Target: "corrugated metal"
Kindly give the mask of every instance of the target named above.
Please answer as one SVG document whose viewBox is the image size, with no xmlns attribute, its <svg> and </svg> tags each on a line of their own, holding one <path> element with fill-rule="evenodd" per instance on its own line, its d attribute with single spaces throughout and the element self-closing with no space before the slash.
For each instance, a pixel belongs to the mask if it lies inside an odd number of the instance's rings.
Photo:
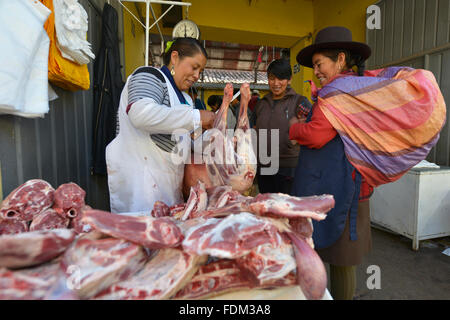
<svg viewBox="0 0 450 320">
<path fill-rule="evenodd" d="M 53 86 L 59 98 L 50 103 L 50 111 L 44 118 L 30 119 L 8 115 L 0 115 L 0 144 L 1 148 L 0 159 L 3 197 L 7 196 L 17 186 L 30 179 L 39 178 L 46 180 L 55 187 L 68 182 L 74 182 L 80 185 L 87 193 L 86 202 L 93 207 L 101 209 L 109 209 L 109 198 L 106 177 L 90 175 L 91 148 L 92 144 L 93 92 L 92 88 L 93 78 L 93 61 L 88 66 L 91 82 L 91 88 L 87 91 L 70 92 Z M 92 44 L 93 52 L 98 53 L 101 37 L 101 11 L 105 0 L 80 0 L 89 17 L 88 41 Z M 115 7 L 119 16 L 119 39 L 123 39 L 122 9 L 114 0 L 110 3 Z M 120 55 L 123 62 L 123 47 Z"/>
<path fill-rule="evenodd" d="M 450 102 L 450 0 L 383 0 L 376 3 L 381 9 L 381 30 L 367 30 L 367 42 L 371 47 L 373 52 L 367 63 L 368 69 L 373 69 L 393 65 L 403 65 L 418 68 L 423 68 L 433 72 L 438 82 L 449 110 Z M 447 122 L 441 132 L 439 141 L 429 154 L 426 160 L 445 166 L 450 166 L 450 112 L 447 111 Z"/>
</svg>

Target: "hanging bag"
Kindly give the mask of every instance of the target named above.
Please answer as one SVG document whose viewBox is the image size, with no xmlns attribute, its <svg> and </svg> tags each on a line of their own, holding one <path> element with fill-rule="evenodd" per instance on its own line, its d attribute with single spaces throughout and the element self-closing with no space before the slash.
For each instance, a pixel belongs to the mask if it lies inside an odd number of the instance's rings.
<svg viewBox="0 0 450 320">
<path fill-rule="evenodd" d="M 57 46 L 57 42 L 55 28 L 55 17 L 54 13 L 53 0 L 40 0 L 44 5 L 52 11 L 44 26 L 50 39 L 50 45 L 48 65 L 48 78 L 51 83 L 64 89 L 72 91 L 81 90 L 88 90 L 90 87 L 90 83 L 89 72 L 86 64 L 80 65 L 63 57 Z"/>
</svg>

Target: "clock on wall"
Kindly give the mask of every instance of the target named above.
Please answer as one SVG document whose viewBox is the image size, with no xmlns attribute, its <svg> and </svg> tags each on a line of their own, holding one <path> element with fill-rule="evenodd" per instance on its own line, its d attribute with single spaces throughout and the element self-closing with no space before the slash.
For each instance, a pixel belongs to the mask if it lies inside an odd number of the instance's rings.
<svg viewBox="0 0 450 320">
<path fill-rule="evenodd" d="M 197 25 L 193 21 L 186 19 L 180 21 L 175 25 L 173 29 L 172 36 L 174 38 L 185 37 L 189 37 L 194 38 L 198 40 L 200 37 L 200 31 Z"/>
</svg>

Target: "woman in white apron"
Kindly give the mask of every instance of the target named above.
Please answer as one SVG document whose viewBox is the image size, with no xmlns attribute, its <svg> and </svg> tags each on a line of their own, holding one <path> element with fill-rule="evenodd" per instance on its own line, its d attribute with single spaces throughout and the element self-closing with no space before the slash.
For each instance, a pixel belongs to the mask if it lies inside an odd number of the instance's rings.
<svg viewBox="0 0 450 320">
<path fill-rule="evenodd" d="M 207 53 L 198 40 L 191 38 L 177 38 L 166 50 L 164 57 L 164 66 L 160 69 L 152 67 L 139 67 L 128 78 L 121 95 L 118 113 L 118 135 L 106 148 L 106 156 L 111 212 L 115 213 L 151 211 L 155 201 L 162 201 L 169 206 L 183 202 L 181 191 L 185 164 L 173 155 L 177 153 L 176 141 L 171 135 L 176 131 L 182 129 L 189 133 L 201 127 L 210 129 L 214 120 L 214 112 L 194 109 L 192 101 L 186 92 L 198 79 L 206 64 Z M 189 141 L 188 133 L 183 137 L 185 142 Z"/>
</svg>

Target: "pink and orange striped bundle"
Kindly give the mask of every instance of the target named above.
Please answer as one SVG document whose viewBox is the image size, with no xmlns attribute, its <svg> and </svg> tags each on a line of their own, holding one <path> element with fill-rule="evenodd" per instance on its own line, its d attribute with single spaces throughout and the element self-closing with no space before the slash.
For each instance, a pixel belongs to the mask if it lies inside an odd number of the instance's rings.
<svg viewBox="0 0 450 320">
<path fill-rule="evenodd" d="M 344 143 L 347 158 L 363 176 L 370 185 L 375 186 L 394 181 L 398 179 L 411 168 L 426 157 L 439 138 L 439 134 L 445 123 L 446 117 L 446 105 L 434 76 L 430 71 L 405 67 L 391 67 L 383 69 L 366 71 L 363 77 L 353 75 L 342 75 L 319 90 L 317 103 L 327 118 L 340 135 Z"/>
</svg>

